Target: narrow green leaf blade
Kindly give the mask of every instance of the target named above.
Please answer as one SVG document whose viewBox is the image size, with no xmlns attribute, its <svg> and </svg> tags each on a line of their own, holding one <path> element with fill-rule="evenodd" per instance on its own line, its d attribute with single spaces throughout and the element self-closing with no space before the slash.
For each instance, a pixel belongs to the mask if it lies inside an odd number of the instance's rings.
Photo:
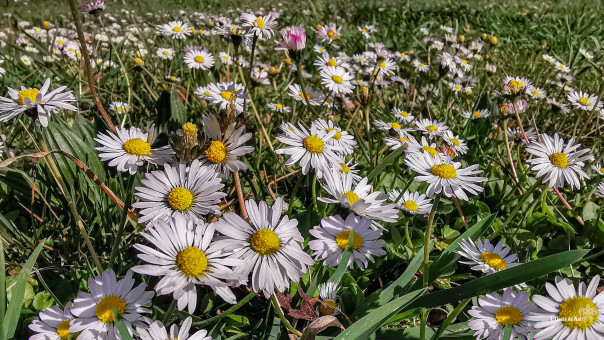
<svg viewBox="0 0 604 340">
<path fill-rule="evenodd" d="M 388 165 L 400 157 L 404 150 L 404 148 L 399 148 L 395 150 L 395 151 L 391 153 L 381 162 L 372 170 L 368 176 L 368 180 L 370 181 L 383 171 L 387 165 Z"/>
</svg>

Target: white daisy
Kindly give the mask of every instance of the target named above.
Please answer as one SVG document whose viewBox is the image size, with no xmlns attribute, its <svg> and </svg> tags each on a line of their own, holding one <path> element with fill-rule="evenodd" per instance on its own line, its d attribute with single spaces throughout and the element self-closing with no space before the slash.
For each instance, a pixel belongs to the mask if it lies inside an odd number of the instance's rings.
<svg viewBox="0 0 604 340">
<path fill-rule="evenodd" d="M 389 131 L 392 129 L 398 133 L 405 132 L 414 131 L 411 129 L 405 129 L 400 123 L 396 122 L 386 122 L 379 120 L 374 120 L 373 125 L 375 126 L 379 129 L 385 131 Z"/>
<path fill-rule="evenodd" d="M 251 224 L 247 222 L 237 214 L 232 212 L 226 213 L 215 223 L 216 230 L 226 236 L 216 237 L 211 250 L 231 251 L 235 252 L 228 258 L 241 259 L 245 262 L 234 270 L 246 277 L 251 273 L 252 281 L 252 289 L 258 293 L 263 292 L 265 297 L 270 297 L 275 291 L 284 292 L 289 288 L 291 282 L 299 282 L 303 274 L 307 272 L 307 267 L 314 264 L 312 258 L 301 249 L 301 244 L 304 240 L 297 227 L 298 223 L 296 219 L 290 220 L 287 215 L 281 216 L 283 209 L 283 197 L 278 197 L 271 208 L 263 201 L 257 204 L 254 200 L 246 200 L 245 205 Z"/>
<path fill-rule="evenodd" d="M 499 242 L 494 247 L 489 240 L 485 238 L 484 242 L 477 239 L 476 244 L 469 238 L 458 243 L 461 249 L 461 251 L 454 251 L 468 260 L 466 261 L 459 261 L 459 263 L 467 264 L 472 266 L 471 269 L 488 274 L 494 273 L 500 271 L 520 265 L 520 263 L 515 262 L 518 258 L 516 254 L 510 254 L 510 247 L 504 247 L 503 242 Z"/>
<path fill-rule="evenodd" d="M 396 108 L 392 108 L 391 113 L 398 119 L 405 123 L 409 123 L 414 120 L 414 116 L 407 111 Z"/>
<path fill-rule="evenodd" d="M 272 102 L 266 105 L 271 109 L 271 110 L 282 113 L 288 113 L 291 111 L 290 107 L 284 106 L 283 104 L 279 103 L 272 103 Z"/>
<path fill-rule="evenodd" d="M 513 142 L 522 142 L 526 143 L 526 142 L 523 136 L 522 132 L 519 127 L 515 127 L 517 128 L 509 129 L 507 133 L 508 134 L 508 138 Z M 525 134 L 531 143 L 533 143 L 538 140 L 537 139 L 537 134 L 533 128 L 527 130 L 525 130 Z"/>
<path fill-rule="evenodd" d="M 422 119 L 418 121 L 415 121 L 415 125 L 419 131 L 426 135 L 427 135 L 431 138 L 436 137 L 434 136 L 439 136 L 447 130 L 450 129 L 443 123 L 442 123 L 428 119 Z"/>
<path fill-rule="evenodd" d="M 352 253 L 348 260 L 347 266 L 352 269 L 354 262 L 362 270 L 366 269 L 369 261 L 374 262 L 373 256 L 383 256 L 387 254 L 384 249 L 385 243 L 380 241 L 376 241 L 381 235 L 381 231 L 372 229 L 372 223 L 369 219 L 353 214 L 349 214 L 345 220 L 339 215 L 331 216 L 321 220 L 320 226 L 315 227 L 308 232 L 316 238 L 308 243 L 309 247 L 314 251 L 313 255 L 316 260 L 323 260 L 324 265 L 335 267 L 341 262 L 344 250 L 348 247 L 349 243 L 350 232 L 354 232 L 354 236 L 352 248 Z"/>
<path fill-rule="evenodd" d="M 597 292 L 601 277 L 597 274 L 588 285 L 581 282 L 576 290 L 571 280 L 555 277 L 555 285 L 546 282 L 545 288 L 549 296 L 534 295 L 532 299 L 541 309 L 526 316 L 528 320 L 534 322 L 534 326 L 539 332 L 535 334 L 535 338 L 542 339 L 553 337 L 553 339 L 604 339 L 604 294 Z"/>
<path fill-rule="evenodd" d="M 417 72 L 426 72 L 428 71 L 430 66 L 416 59 L 412 62 L 412 64 Z"/>
<path fill-rule="evenodd" d="M 192 49 L 186 52 L 184 56 L 184 61 L 190 69 L 197 69 L 206 70 L 212 68 L 214 65 L 214 58 L 210 52 L 206 49 Z"/>
<path fill-rule="evenodd" d="M 119 101 L 115 101 L 111 103 L 109 107 L 112 110 L 118 114 L 122 114 L 127 112 L 128 110 L 128 104 L 124 102 Z"/>
<path fill-rule="evenodd" d="M 503 87 L 501 92 L 505 95 L 517 95 L 522 93 L 532 86 L 532 81 L 525 77 L 518 77 L 506 76 L 503 81 Z"/>
<path fill-rule="evenodd" d="M 167 60 L 171 60 L 174 56 L 174 50 L 170 48 L 157 48 L 156 55 L 161 59 Z"/>
<path fill-rule="evenodd" d="M 463 155 L 467 153 L 469 149 L 466 142 L 459 137 L 458 135 L 454 134 L 451 130 L 447 130 L 441 137 L 445 142 L 451 148 L 455 154 Z"/>
<path fill-rule="evenodd" d="M 161 321 L 155 321 L 146 328 L 136 328 L 140 340 L 166 340 L 170 339 L 175 340 L 213 340 L 206 330 L 200 330 L 191 335 L 190 334 L 190 330 L 192 323 L 192 319 L 190 316 L 185 319 L 180 328 L 174 324 L 170 327 L 169 333 Z"/>
<path fill-rule="evenodd" d="M 160 295 L 172 294 L 177 303 L 177 309 L 182 310 L 186 309 L 191 314 L 195 311 L 197 304 L 197 286 L 208 286 L 227 303 L 236 304 L 236 298 L 229 286 L 229 282 L 234 282 L 247 279 L 233 272 L 232 267 L 243 264 L 241 260 L 224 258 L 229 254 L 215 248 L 209 251 L 215 228 L 213 224 L 207 224 L 200 220 L 187 219 L 184 215 L 176 215 L 167 221 L 161 220 L 151 221 L 146 227 L 145 232 L 140 234 L 153 246 L 137 244 L 133 247 L 140 252 L 137 256 L 148 264 L 134 266 L 132 270 L 139 274 L 162 277 L 155 287 L 155 291 Z"/>
<path fill-rule="evenodd" d="M 145 179 L 141 180 L 143 186 L 135 188 L 135 194 L 139 201 L 132 204 L 133 207 L 141 209 L 139 213 L 140 217 L 138 222 L 142 223 L 159 218 L 166 220 L 175 215 L 182 214 L 189 218 L 197 218 L 202 219 L 204 215 L 220 213 L 219 203 L 227 194 L 219 191 L 224 186 L 218 173 L 206 166 L 202 166 L 199 160 L 194 160 L 188 168 L 184 162 L 172 165 L 165 164 L 164 169 L 150 172 L 145 174 Z"/>
<path fill-rule="evenodd" d="M 461 163 L 452 161 L 450 157 L 440 154 L 436 154 L 434 158 L 427 152 L 420 154 L 416 153 L 407 155 L 405 162 L 412 170 L 419 174 L 413 179 L 418 182 L 425 182 L 430 183 L 425 193 L 429 197 L 442 192 L 445 196 L 450 197 L 454 194 L 458 198 L 466 201 L 469 199 L 466 192 L 476 195 L 483 191 L 483 188 L 474 183 L 486 182 L 487 177 L 476 177 L 475 175 L 480 174 L 483 170 L 477 170 L 479 165 L 475 164 L 465 168 L 461 168 Z"/>
<path fill-rule="evenodd" d="M 570 73 L 571 69 L 567 66 L 559 62 L 556 62 L 555 64 L 555 68 L 560 71 L 566 73 Z"/>
<path fill-rule="evenodd" d="M 75 318 L 70 325 L 69 332 L 74 333 L 82 332 L 77 337 L 81 339 L 102 340 L 116 340 L 122 338 L 114 324 L 115 317 L 113 309 L 117 310 L 130 334 L 133 334 L 133 327 L 144 326 L 142 313 L 150 313 L 152 311 L 142 306 L 149 304 L 154 295 L 153 291 L 145 291 L 146 284 L 142 283 L 134 288 L 135 281 L 132 277 L 132 272 L 128 271 L 125 278 L 118 281 L 112 269 L 98 277 L 88 279 L 88 286 L 90 293 L 79 292 L 77 297 L 74 301 L 71 311 Z"/>
<path fill-rule="evenodd" d="M 250 33 L 262 36 L 267 39 L 271 38 L 274 32 L 273 31 L 277 24 L 276 18 L 272 11 L 268 15 L 262 16 L 257 16 L 252 13 L 242 13 L 240 17 L 243 21 L 242 26 L 246 27 L 250 27 Z"/>
<path fill-rule="evenodd" d="M 311 106 L 317 106 L 321 105 L 321 103 L 323 96 L 319 93 L 308 87 L 303 91 L 300 85 L 296 84 L 293 84 L 288 87 L 289 92 L 288 95 L 298 101 L 307 106 L 307 99 Z"/>
<path fill-rule="evenodd" d="M 28 66 L 30 66 L 32 64 L 32 60 L 27 56 L 24 55 L 20 57 L 21 62 L 25 65 Z"/>
<path fill-rule="evenodd" d="M 330 91 L 336 94 L 348 94 L 353 92 L 354 86 L 351 81 L 352 81 L 354 77 L 342 67 L 338 66 L 335 67 L 329 66 L 321 69 L 320 75 L 322 79 L 322 84 Z"/>
<path fill-rule="evenodd" d="M 527 316 L 538 308 L 534 304 L 527 301 L 530 294 L 522 292 L 516 292 L 510 288 L 507 288 L 501 297 L 496 291 L 486 295 L 477 301 L 478 305 L 472 307 L 467 313 L 476 318 L 467 324 L 471 329 L 475 331 L 474 336 L 478 339 L 501 339 L 507 326 L 513 327 L 510 339 L 522 338 L 523 339 L 532 339 L 530 332 L 534 330 L 532 323 L 527 320 Z"/>
<path fill-rule="evenodd" d="M 394 137 L 390 136 L 384 137 L 384 141 L 387 146 L 389 146 L 391 151 L 399 148 L 402 147 L 406 148 L 413 143 L 417 143 L 417 142 L 414 137 L 405 132 L 401 132 L 403 133 L 398 133 L 398 137 Z"/>
<path fill-rule="evenodd" d="M 61 340 L 70 339 L 72 334 L 69 332 L 70 324 L 73 319 L 71 312 L 72 303 L 70 301 L 63 310 L 57 306 L 53 306 L 46 309 L 39 313 L 39 320 L 33 320 L 29 327 L 31 331 L 38 333 L 32 336 L 28 339 L 35 340 Z"/>
<path fill-rule="evenodd" d="M 108 165 L 117 168 L 117 171 L 128 172 L 132 175 L 136 173 L 139 166 L 141 166 L 146 162 L 158 165 L 162 165 L 173 160 L 174 153 L 168 145 L 157 149 L 152 149 L 148 133 L 144 133 L 139 129 L 133 126 L 129 129 L 116 127 L 117 134 L 110 132 L 107 134 L 99 133 L 95 139 L 102 146 L 93 148 L 99 152 L 99 158 L 103 161 L 109 161 Z"/>
<path fill-rule="evenodd" d="M 600 197 L 604 198 L 604 183 L 600 183 L 596 188 L 596 194 Z"/>
<path fill-rule="evenodd" d="M 210 99 L 212 102 L 212 104 L 219 105 L 221 110 L 226 110 L 229 104 L 229 103 L 233 102 L 235 104 L 236 112 L 239 113 L 243 112 L 243 105 L 248 93 L 245 93 L 245 88 L 242 84 L 229 82 L 225 82 L 221 83 L 213 83 L 208 85 L 207 90 L 211 93 Z"/>
<path fill-rule="evenodd" d="M 339 152 L 345 155 L 349 155 L 353 153 L 357 143 L 353 135 L 342 129 L 336 125 L 330 120 L 325 120 L 320 118 L 311 122 L 311 127 L 316 126 L 318 130 L 322 130 L 328 133 L 333 131 L 337 131 L 332 137 L 331 139 L 327 140 L 327 143 L 336 146 L 340 148 Z"/>
<path fill-rule="evenodd" d="M 600 175 L 604 175 L 604 167 L 599 163 L 594 164 L 596 165 L 592 165 L 592 169 L 598 174 Z"/>
<path fill-rule="evenodd" d="M 69 103 L 77 101 L 71 90 L 64 91 L 67 87 L 61 86 L 49 92 L 50 78 L 46 80 L 40 89 L 34 88 L 26 88 L 22 86 L 20 91 L 8 87 L 8 97 L 4 97 L 0 96 L 0 123 L 13 118 L 23 113 L 35 120 L 39 121 L 43 127 L 47 127 L 50 115 L 61 109 L 77 111 L 77 108 Z"/>
<path fill-rule="evenodd" d="M 526 89 L 526 93 L 532 98 L 537 99 L 542 99 L 546 97 L 547 93 L 544 89 L 531 86 Z"/>
<path fill-rule="evenodd" d="M 479 110 L 478 109 L 474 111 L 463 111 L 460 115 L 464 118 L 473 120 L 487 117 L 491 114 L 490 113 L 488 109 L 485 109 Z"/>
<path fill-rule="evenodd" d="M 340 172 L 340 173 L 352 176 L 353 183 L 355 184 L 359 182 L 362 178 L 359 174 L 359 169 L 356 169 L 357 164 L 355 163 L 354 162 L 354 158 L 352 158 L 347 162 L 340 162 L 339 164 L 335 164 L 333 165 L 334 169 Z"/>
<path fill-rule="evenodd" d="M 233 60 L 231 56 L 225 52 L 220 52 L 219 55 L 219 59 L 223 65 L 231 65 L 233 62 Z"/>
<path fill-rule="evenodd" d="M 191 34 L 190 28 L 192 28 L 190 25 L 179 20 L 175 21 L 171 21 L 166 24 L 156 26 L 158 33 L 173 39 L 184 39 Z"/>
<path fill-rule="evenodd" d="M 542 58 L 546 61 L 550 63 L 554 64 L 558 61 L 552 56 L 547 54 L 543 54 L 545 55 L 542 55 Z"/>
<path fill-rule="evenodd" d="M 397 207 L 403 211 L 412 214 L 427 214 L 431 212 L 432 206 L 432 201 L 425 195 L 417 192 L 413 193 L 407 190 L 401 196 L 401 192 L 395 189 L 389 194 L 389 198 L 392 202 L 396 203 Z"/>
<path fill-rule="evenodd" d="M 422 136 L 420 143 L 414 138 L 409 140 L 407 149 L 405 151 L 406 154 L 410 154 L 417 153 L 421 154 L 426 151 L 433 157 L 437 154 L 441 152 L 437 147 L 436 143 L 429 143 L 425 136 Z"/>
<path fill-rule="evenodd" d="M 326 53 L 323 53 L 314 61 L 314 65 L 318 67 L 320 69 L 328 67 L 336 67 L 338 66 L 343 67 L 347 69 L 350 67 L 347 62 L 343 58 L 334 56 L 335 57 L 333 57 Z"/>
<path fill-rule="evenodd" d="M 602 109 L 603 105 L 601 101 L 598 101 L 598 97 L 596 95 L 592 95 L 581 91 L 577 92 L 578 91 L 572 91 L 567 96 L 568 101 L 575 107 L 581 110 L 586 111 L 593 111 L 595 106 L 597 110 L 598 109 Z"/>
<path fill-rule="evenodd" d="M 582 179 L 589 179 L 588 174 L 582 169 L 585 165 L 584 161 L 593 160 L 593 156 L 588 154 L 591 149 L 585 149 L 577 151 L 581 144 L 574 144 L 575 139 L 573 138 L 567 143 L 555 133 L 553 138 L 546 134 L 541 135 L 541 143 L 534 142 L 527 146 L 526 151 L 536 157 L 526 161 L 532 165 L 530 170 L 537 171 L 536 178 L 544 177 L 542 183 L 549 181 L 549 186 L 563 187 L 566 183 L 570 184 L 571 188 L 580 188 Z"/>
</svg>

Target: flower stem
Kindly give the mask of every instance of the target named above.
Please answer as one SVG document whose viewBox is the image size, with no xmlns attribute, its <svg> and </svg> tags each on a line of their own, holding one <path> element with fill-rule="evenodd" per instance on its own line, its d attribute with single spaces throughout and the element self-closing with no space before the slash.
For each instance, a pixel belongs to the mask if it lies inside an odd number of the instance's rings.
<svg viewBox="0 0 604 340">
<path fill-rule="evenodd" d="M 462 211 L 459 203 L 457 198 L 455 194 L 453 194 L 452 197 L 453 199 L 457 209 L 464 223 L 466 230 L 470 229 L 469 228 L 468 224 L 464 215 Z"/>
<path fill-rule="evenodd" d="M 317 213 L 319 212 L 317 202 L 316 187 L 317 179 L 316 172 L 313 177 L 312 189 L 313 201 L 313 206 L 315 210 Z"/>
<path fill-rule="evenodd" d="M 211 324 L 219 321 L 225 317 L 232 314 L 244 305 L 256 295 L 256 293 L 252 291 L 245 297 L 236 304 L 220 314 L 208 319 L 199 321 L 192 324 L 195 327 L 199 327 Z"/>
<path fill-rule="evenodd" d="M 289 199 L 288 206 L 287 215 L 289 216 L 291 213 L 291 211 L 295 197 L 296 194 L 304 178 L 304 176 L 300 174 L 298 179 L 296 183 Z"/>
<path fill-rule="evenodd" d="M 432 209 L 429 215 L 428 223 L 425 236 L 424 249 L 423 272 L 423 286 L 424 288 L 428 287 L 429 283 L 429 254 L 430 250 L 429 246 L 432 232 L 433 223 L 436 212 L 440 199 L 441 195 L 439 193 L 435 198 L 433 204 Z"/>
<path fill-rule="evenodd" d="M 280 319 L 283 323 L 286 328 L 292 333 L 298 336 L 302 336 L 302 333 L 293 327 L 285 317 L 277 300 L 275 295 L 274 293 L 271 297 L 271 302 Z"/>
<path fill-rule="evenodd" d="M 298 80 L 300 84 L 302 95 L 309 109 L 317 116 L 319 115 L 317 113 L 311 105 L 309 99 L 310 94 L 307 94 L 305 90 L 303 77 L 302 74 L 302 70 L 300 61 L 296 61 L 296 72 Z"/>
<path fill-rule="evenodd" d="M 240 177 L 238 172 L 233 172 L 233 175 L 235 183 L 238 199 L 240 207 L 241 213 L 242 218 L 247 221 L 248 219 L 247 211 L 246 211 L 244 198 L 240 181 Z"/>
<path fill-rule="evenodd" d="M 128 222 L 128 212 L 130 208 L 132 200 L 133 194 L 133 186 L 135 175 L 130 175 L 128 181 L 125 192 L 127 196 L 126 197 L 123 212 L 123 217 L 116 233 L 109 260 L 108 265 L 108 269 L 113 268 L 115 259 L 116 259 L 119 249 L 125 227 Z"/>
<path fill-rule="evenodd" d="M 556 193 L 568 210 L 573 213 L 573 214 L 577 220 L 581 225 L 584 225 L 584 222 L 581 217 L 576 214 L 572 207 L 565 199 L 562 195 L 561 193 L 556 186 L 553 186 L 553 188 Z"/>
<path fill-rule="evenodd" d="M 519 183 L 519 180 L 517 172 L 514 164 L 510 146 L 507 132 L 508 132 L 507 122 L 507 118 L 503 118 L 502 121 L 504 138 L 509 161 L 511 166 L 513 175 L 516 182 L 517 183 Z M 522 194 L 522 189 L 519 187 L 520 194 Z"/>
<path fill-rule="evenodd" d="M 258 122 L 258 123 L 270 149 L 274 152 L 274 148 L 270 139 L 266 131 L 261 119 L 259 115 L 252 99 L 248 94 L 250 104 L 252 107 L 255 116 Z M 242 81 L 244 86 L 248 87 L 247 86 L 244 78 L 242 69 L 240 65 L 238 65 L 237 68 Z"/>
<path fill-rule="evenodd" d="M 522 124 L 517 107 L 517 101 L 515 100 L 511 103 L 513 103 L 514 110 L 517 121 L 517 122 L 525 140 L 527 144 L 530 144 L 530 142 L 528 138 L 527 137 Z"/>
</svg>

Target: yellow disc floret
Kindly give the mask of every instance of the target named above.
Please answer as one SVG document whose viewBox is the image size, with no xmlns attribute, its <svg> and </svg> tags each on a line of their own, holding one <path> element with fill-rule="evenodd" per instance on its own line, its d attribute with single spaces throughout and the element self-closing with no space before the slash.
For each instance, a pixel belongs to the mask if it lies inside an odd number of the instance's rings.
<svg viewBox="0 0 604 340">
<path fill-rule="evenodd" d="M 324 300 L 319 307 L 319 310 L 322 315 L 331 315 L 336 311 L 337 305 L 335 301 L 331 300 Z"/>
<path fill-rule="evenodd" d="M 585 97 L 580 97 L 578 101 L 581 105 L 586 106 L 591 102 L 589 98 Z"/>
<path fill-rule="evenodd" d="M 348 204 L 351 206 L 361 198 L 353 191 L 349 191 L 344 194 L 340 195 L 343 197 L 346 197 L 348 201 Z"/>
<path fill-rule="evenodd" d="M 340 166 L 343 168 L 339 171 L 342 173 L 346 173 L 347 175 L 350 171 L 350 169 L 347 164 L 343 163 L 340 163 Z"/>
<path fill-rule="evenodd" d="M 433 158 L 439 152 L 438 150 L 432 147 L 428 146 L 423 146 L 421 150 L 422 154 L 425 151 L 429 152 L 429 153 Z"/>
<path fill-rule="evenodd" d="M 337 75 L 333 75 L 332 78 L 333 81 L 338 84 L 342 84 L 343 80 L 343 78 Z"/>
<path fill-rule="evenodd" d="M 343 134 L 339 131 L 337 131 L 335 135 L 331 138 L 338 140 L 341 139 L 342 135 Z M 329 128 L 328 127 L 327 132 L 330 132 L 336 129 L 334 128 Z"/>
<path fill-rule="evenodd" d="M 561 152 L 557 152 L 550 155 L 549 158 L 550 162 L 555 166 L 559 168 L 567 168 L 568 166 L 568 158 L 566 154 Z"/>
<path fill-rule="evenodd" d="M 111 295 L 103 297 L 97 304 L 95 311 L 98 320 L 106 324 L 113 323 L 115 316 L 112 310 L 114 308 L 116 309 L 119 315 L 123 315 L 126 309 L 126 304 L 123 299 L 116 295 Z"/>
<path fill-rule="evenodd" d="M 512 326 L 522 322 L 523 316 L 519 309 L 513 306 L 505 306 L 498 309 L 495 314 L 495 319 L 499 325 L 504 326 Z"/>
<path fill-rule="evenodd" d="M 206 271 L 208 266 L 208 262 L 204 251 L 198 248 L 189 246 L 184 249 L 185 250 L 180 251 L 176 257 L 176 264 L 181 273 L 188 278 L 197 278 L 201 276 Z"/>
<path fill-rule="evenodd" d="M 193 197 L 194 199 L 193 193 L 189 190 L 185 188 L 181 187 L 176 187 L 170 191 L 167 198 L 168 202 L 173 209 L 182 212 L 188 210 L 193 204 Z"/>
<path fill-rule="evenodd" d="M 448 164 L 436 164 L 438 165 L 434 165 L 431 169 L 431 173 L 443 179 L 452 179 L 456 178 L 456 169 L 452 166 Z"/>
<path fill-rule="evenodd" d="M 25 98 L 29 99 L 30 103 L 35 103 L 36 101 L 37 96 L 39 93 L 38 89 L 33 88 L 30 89 L 22 90 L 18 92 L 18 103 L 21 105 L 26 105 Z"/>
<path fill-rule="evenodd" d="M 402 206 L 408 210 L 412 211 L 416 211 L 418 210 L 418 206 L 415 201 L 410 200 L 403 202 Z"/>
<path fill-rule="evenodd" d="M 427 127 L 426 125 L 426 130 L 430 131 L 431 132 L 436 132 L 434 131 L 438 132 L 439 130 L 439 128 L 437 126 L 433 125 L 428 125 Z"/>
<path fill-rule="evenodd" d="M 132 155 L 141 156 L 150 156 L 151 144 L 138 138 L 133 138 L 125 142 L 123 146 L 123 150 Z"/>
<path fill-rule="evenodd" d="M 347 248 L 348 246 L 348 242 L 350 234 L 350 230 L 346 230 L 339 232 L 337 236 L 336 237 L 336 244 L 339 248 L 343 250 Z M 362 247 L 363 243 L 363 240 L 360 234 L 354 231 L 353 230 L 354 236 L 353 244 L 352 246 L 353 250 L 357 250 Z"/>
<path fill-rule="evenodd" d="M 200 63 L 200 64 L 204 62 L 204 58 L 201 56 L 195 56 L 194 59 L 195 62 Z"/>
<path fill-rule="evenodd" d="M 507 268 L 507 264 L 506 261 L 499 255 L 500 254 L 483 251 L 480 257 L 485 264 L 498 271 L 503 270 Z"/>
<path fill-rule="evenodd" d="M 578 296 L 564 300 L 559 306 L 558 311 L 558 317 L 564 326 L 571 329 L 575 329 L 584 330 L 591 327 L 598 319 L 599 310 L 594 302 L 590 299 L 583 296 Z"/>
<path fill-rule="evenodd" d="M 261 255 L 270 255 L 276 252 L 280 249 L 280 241 L 278 235 L 274 231 L 267 229 L 261 229 L 253 234 L 250 240 L 251 248 Z"/>
<path fill-rule="evenodd" d="M 182 27 L 180 26 L 177 26 L 173 27 L 172 31 L 175 32 L 180 32 L 182 31 Z"/>
<path fill-rule="evenodd" d="M 221 95 L 225 100 L 229 101 L 234 94 L 233 92 L 229 91 L 224 90 L 226 91 L 221 91 Z"/>
<path fill-rule="evenodd" d="M 261 17 L 257 17 L 254 22 L 253 25 L 256 27 L 261 29 L 264 28 L 265 24 L 265 22 Z"/>
<path fill-rule="evenodd" d="M 392 128 L 397 129 L 401 129 L 402 127 L 401 125 L 395 122 L 390 122 L 390 126 L 391 124 Z"/>
<path fill-rule="evenodd" d="M 327 61 L 327 66 L 331 66 L 333 67 L 337 66 L 337 64 L 336 60 L 335 60 L 331 58 Z"/>
<path fill-rule="evenodd" d="M 185 144 L 190 147 L 192 147 L 196 144 L 198 129 L 196 125 L 190 122 L 188 122 L 184 124 L 183 123 L 182 128 L 184 135 Z"/>
<path fill-rule="evenodd" d="M 324 141 L 315 135 L 310 135 L 304 139 L 303 145 L 305 149 L 309 152 L 313 154 L 319 154 L 323 152 L 324 148 Z"/>
<path fill-rule="evenodd" d="M 57 327 L 56 333 L 59 338 L 62 339 L 68 339 L 70 338 L 70 334 L 69 330 L 71 318 L 67 320 L 65 320 L 61 321 Z"/>
<path fill-rule="evenodd" d="M 213 141 L 210 146 L 205 152 L 207 159 L 216 164 L 223 162 L 226 158 L 227 154 L 227 149 L 225 145 L 221 142 L 219 141 Z"/>
</svg>

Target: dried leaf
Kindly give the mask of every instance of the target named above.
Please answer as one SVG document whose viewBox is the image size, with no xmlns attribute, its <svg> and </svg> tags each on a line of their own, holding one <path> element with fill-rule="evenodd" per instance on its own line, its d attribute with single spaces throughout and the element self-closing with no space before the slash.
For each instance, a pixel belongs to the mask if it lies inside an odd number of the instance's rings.
<svg viewBox="0 0 604 340">
<path fill-rule="evenodd" d="M 324 329 L 328 327 L 339 327 L 342 331 L 345 329 L 336 317 L 332 316 L 323 316 L 313 321 L 309 325 L 304 331 L 300 340 L 314 340 L 317 334 Z"/>
</svg>

